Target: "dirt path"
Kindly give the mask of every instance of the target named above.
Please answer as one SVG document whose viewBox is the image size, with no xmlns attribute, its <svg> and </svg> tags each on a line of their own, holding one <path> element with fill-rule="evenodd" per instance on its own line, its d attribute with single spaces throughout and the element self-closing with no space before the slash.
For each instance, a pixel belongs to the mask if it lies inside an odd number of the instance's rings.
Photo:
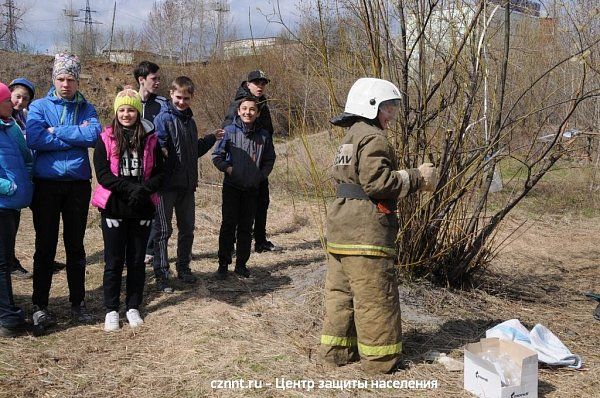
<svg viewBox="0 0 600 398">
<path fill-rule="evenodd" d="M 584 358 L 586 371 L 540 369 L 540 397 L 600 397 L 599 323 L 590 316 L 594 306 L 580 294 L 588 290 L 599 291 L 600 225 L 597 220 L 544 219 L 528 224 L 493 263 L 479 290 L 460 292 L 430 287 L 425 283 L 406 283 L 401 286 L 405 353 L 412 366 L 407 370 L 378 380 L 437 380 L 439 388 L 432 390 L 409 390 L 366 388 L 344 390 L 324 389 L 309 391 L 301 388 L 277 389 L 283 379 L 297 381 L 371 380 L 356 364 L 337 369 L 323 368 L 316 356 L 322 316 L 322 288 L 325 270 L 324 256 L 318 234 L 307 207 L 297 206 L 293 212 L 283 196 L 273 199 L 270 227 L 273 241 L 284 248 L 283 252 L 252 255 L 249 265 L 254 275 L 249 281 L 232 277 L 223 282 L 215 280 L 217 240 L 220 217 L 217 187 L 202 191 L 198 199 L 197 229 L 192 268 L 201 281 L 191 289 L 181 286 L 173 295 L 159 295 L 149 279 L 144 309 L 145 325 L 135 333 L 125 324 L 119 332 L 109 334 L 102 331 L 102 239 L 94 209 L 86 238 L 89 265 L 87 273 L 88 305 L 100 320 L 96 325 L 74 327 L 67 322 L 68 295 L 64 270 L 55 276 L 51 296 L 51 307 L 61 322 L 54 333 L 39 338 L 29 337 L 0 341 L 0 396 L 41 396 L 54 397 L 77 396 L 210 397 L 257 396 L 266 397 L 337 396 L 341 397 L 364 396 L 469 397 L 462 387 L 462 372 L 449 373 L 440 365 L 423 362 L 423 354 L 430 349 L 440 350 L 462 361 L 461 346 L 483 336 L 486 329 L 503 320 L 517 317 L 528 327 L 540 322 L 551 329 L 571 350 Z M 26 268 L 31 269 L 33 242 L 30 214 L 25 211 L 17 251 Z M 30 314 L 31 281 L 15 281 L 16 302 Z M 217 389 L 220 380 L 240 380 L 262 382 L 262 389 Z M 508 226 L 518 225 L 522 221 L 514 217 Z"/>
</svg>

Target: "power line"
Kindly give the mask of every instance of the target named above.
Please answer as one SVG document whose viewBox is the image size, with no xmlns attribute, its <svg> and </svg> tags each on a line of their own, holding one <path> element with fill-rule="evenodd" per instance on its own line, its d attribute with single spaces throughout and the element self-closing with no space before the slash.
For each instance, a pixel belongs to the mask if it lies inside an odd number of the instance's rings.
<svg viewBox="0 0 600 398">
<path fill-rule="evenodd" d="M 60 21 L 60 18 L 54 18 L 52 19 L 36 19 L 30 20 L 32 19 L 27 19 L 28 24 L 29 23 L 34 22 L 56 22 Z"/>
<path fill-rule="evenodd" d="M 147 21 L 147 19 L 146 18 L 142 18 L 126 10 L 120 10 L 120 14 L 121 13 L 128 15 L 128 16 L 143 22 Z"/>
</svg>

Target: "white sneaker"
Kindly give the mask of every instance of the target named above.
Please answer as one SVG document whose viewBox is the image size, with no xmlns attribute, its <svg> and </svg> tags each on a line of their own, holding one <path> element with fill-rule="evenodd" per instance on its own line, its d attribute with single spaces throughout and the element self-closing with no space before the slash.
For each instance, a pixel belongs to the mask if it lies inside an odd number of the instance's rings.
<svg viewBox="0 0 600 398">
<path fill-rule="evenodd" d="M 144 263 L 147 265 L 152 265 L 154 256 L 149 254 L 146 254 L 144 259 Z"/>
<path fill-rule="evenodd" d="M 104 330 L 108 332 L 115 331 L 119 330 L 119 313 L 116 311 L 111 311 L 106 314 L 105 319 Z"/>
<path fill-rule="evenodd" d="M 141 326 L 144 322 L 140 315 L 138 310 L 136 309 L 131 309 L 126 312 L 126 316 L 129 323 L 130 327 L 135 328 Z"/>
</svg>

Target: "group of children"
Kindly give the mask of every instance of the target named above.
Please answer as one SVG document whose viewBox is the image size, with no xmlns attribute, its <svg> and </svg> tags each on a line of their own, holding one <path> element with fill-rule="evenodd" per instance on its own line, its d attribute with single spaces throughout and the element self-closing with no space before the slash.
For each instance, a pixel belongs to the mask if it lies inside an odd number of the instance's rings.
<svg viewBox="0 0 600 398">
<path fill-rule="evenodd" d="M 114 98 L 114 118 L 99 135 L 89 128 L 98 121 L 93 117 L 76 121 L 83 99 L 77 90 L 79 73 L 78 59 L 70 55 L 57 55 L 53 72 L 54 85 L 45 100 L 62 101 L 65 110 L 57 123 L 42 120 L 43 114 L 29 120 L 25 111 L 36 93 L 33 84 L 24 78 L 15 79 L 8 87 L 0 83 L 0 335 L 12 336 L 22 333 L 26 325 L 23 311 L 14 304 L 10 274 L 15 269 L 25 273 L 15 256 L 15 240 L 21 209 L 32 204 L 36 234 L 36 253 L 34 257 L 34 331 L 42 332 L 55 322 L 46 308 L 52 271 L 41 265 L 42 240 L 37 238 L 42 228 L 36 221 L 35 201 L 41 190 L 57 188 L 49 184 L 78 182 L 76 178 L 51 179 L 38 170 L 32 175 L 33 164 L 56 150 L 91 147 L 94 142 L 93 165 L 98 183 L 91 196 L 91 204 L 100 210 L 105 264 L 103 279 L 104 304 L 106 311 L 104 327 L 106 331 L 118 330 L 122 269 L 127 266 L 125 312 L 129 326 L 137 327 L 144 323 L 140 313 L 145 282 L 145 263 L 148 259 L 147 246 L 153 246 L 153 263 L 158 290 L 167 293 L 174 291 L 169 282 L 167 243 L 172 233 L 171 220 L 175 211 L 178 227 L 177 276 L 183 283 L 194 283 L 196 279 L 190 268 L 195 216 L 194 193 L 198 185 L 198 158 L 217 144 L 212 156 L 214 165 L 224 173 L 222 210 L 223 218 L 219 239 L 219 263 L 217 278 L 227 278 L 235 243 L 237 243 L 235 273 L 242 277 L 250 277 L 246 264 L 250 255 L 252 226 L 256 212 L 259 186 L 267 178 L 273 167 L 275 155 L 271 134 L 257 122 L 260 112 L 260 99 L 251 94 L 237 100 L 236 116 L 231 124 L 200 138 L 190 106 L 195 90 L 193 82 L 186 76 L 177 77 L 169 87 L 170 101 L 156 99 L 143 90 L 143 83 L 156 73 L 157 65 L 147 62 L 140 64 L 141 76 L 136 71 L 141 93 L 127 87 Z M 70 250 L 65 240 L 67 255 L 67 272 L 73 316 L 82 322 L 92 321 L 81 295 L 73 299 L 73 266 L 69 267 Z M 46 291 L 39 294 L 40 274 L 49 273 Z M 74 125 L 78 135 L 67 136 L 61 129 L 66 125 Z M 34 138 L 24 140 L 30 125 L 36 131 Z M 66 110 L 68 105 L 75 108 L 72 116 Z M 78 167 L 85 167 L 88 153 Z M 150 121 L 144 117 L 152 107 Z M 53 246 L 52 261 L 56 251 L 56 241 Z M 35 300 L 45 293 L 45 300 Z M 56 185 L 64 191 L 64 185 Z"/>
</svg>

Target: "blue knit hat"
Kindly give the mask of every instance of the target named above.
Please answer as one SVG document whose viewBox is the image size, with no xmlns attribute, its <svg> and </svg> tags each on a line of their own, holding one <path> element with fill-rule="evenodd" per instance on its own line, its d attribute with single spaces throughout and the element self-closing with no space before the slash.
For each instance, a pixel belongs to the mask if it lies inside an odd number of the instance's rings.
<svg viewBox="0 0 600 398">
<path fill-rule="evenodd" d="M 13 80 L 9 85 L 9 89 L 13 90 L 13 86 L 20 85 L 26 88 L 29 92 L 31 98 L 29 99 L 32 100 L 35 96 L 35 85 L 30 81 L 25 78 L 20 77 Z"/>
</svg>

